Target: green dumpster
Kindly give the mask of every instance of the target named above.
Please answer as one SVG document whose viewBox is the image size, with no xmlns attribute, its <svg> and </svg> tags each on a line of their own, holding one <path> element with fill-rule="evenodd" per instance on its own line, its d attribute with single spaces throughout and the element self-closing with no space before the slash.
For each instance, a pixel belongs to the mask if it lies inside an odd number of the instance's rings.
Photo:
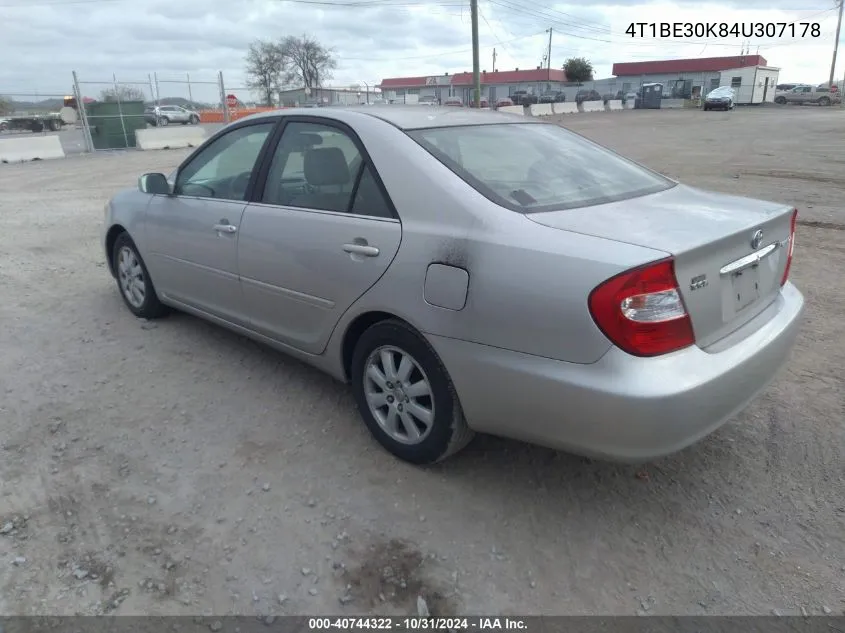
<svg viewBox="0 0 845 633">
<path fill-rule="evenodd" d="M 135 130 L 147 128 L 144 116 L 144 101 L 101 101 L 84 105 L 94 149 L 100 150 L 132 148 L 136 146 Z"/>
</svg>

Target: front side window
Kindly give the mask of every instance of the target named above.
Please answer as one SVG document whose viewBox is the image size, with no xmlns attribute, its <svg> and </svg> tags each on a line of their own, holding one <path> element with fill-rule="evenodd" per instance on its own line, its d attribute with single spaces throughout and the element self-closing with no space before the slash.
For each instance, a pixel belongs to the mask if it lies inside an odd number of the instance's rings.
<svg viewBox="0 0 845 633">
<path fill-rule="evenodd" d="M 375 178 L 372 166 L 366 163 L 354 140 L 343 130 L 332 125 L 297 121 L 287 124 L 273 157 L 261 201 L 266 204 L 358 214 L 386 218 L 393 217 L 390 206 Z"/>
<path fill-rule="evenodd" d="M 664 190 L 674 186 L 673 182 L 567 130 L 552 124 L 518 123 L 433 128 L 410 131 L 409 135 L 475 189 L 496 203 L 516 211 L 527 213 L 580 207 L 628 199 Z"/>
<path fill-rule="evenodd" d="M 238 128 L 227 133 L 214 141 L 193 158 L 177 175 L 175 190 L 176 195 L 203 197 L 231 200 L 245 200 L 248 185 L 260 151 L 276 123 L 272 121 Z"/>
</svg>

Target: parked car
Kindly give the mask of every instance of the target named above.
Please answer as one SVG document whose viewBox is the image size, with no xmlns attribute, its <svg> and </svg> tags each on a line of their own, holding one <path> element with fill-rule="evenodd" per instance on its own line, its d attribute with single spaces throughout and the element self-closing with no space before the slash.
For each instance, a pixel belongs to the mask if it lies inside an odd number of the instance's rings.
<svg viewBox="0 0 845 633">
<path fill-rule="evenodd" d="M 483 108 L 489 108 L 489 103 L 487 99 L 480 99 L 478 107 Z M 470 107 L 476 107 L 474 101 L 470 101 Z"/>
<path fill-rule="evenodd" d="M 584 101 L 602 101 L 602 96 L 595 90 L 590 90 L 585 89 L 579 90 L 576 94 L 576 103 L 580 103 Z"/>
<path fill-rule="evenodd" d="M 449 97 L 443 101 L 443 106 L 456 107 L 464 107 L 464 103 L 460 97 Z"/>
<path fill-rule="evenodd" d="M 789 103 L 798 104 L 813 103 L 822 106 L 828 106 L 835 103 L 841 103 L 841 96 L 836 92 L 832 92 L 830 88 L 825 86 L 813 86 L 806 85 L 802 86 L 798 86 L 787 92 L 776 95 L 775 102 L 779 104 L 785 104 Z"/>
<path fill-rule="evenodd" d="M 502 107 L 513 106 L 514 104 L 513 100 L 510 98 L 499 98 L 496 103 L 496 108 Z"/>
<path fill-rule="evenodd" d="M 431 110 L 399 105 L 376 112 L 369 108 L 273 111 L 235 121 L 210 137 L 180 164 L 170 183 L 162 173 L 142 174 L 137 187 L 114 195 L 104 207 L 103 246 L 107 267 L 127 308 L 137 318 L 155 319 L 177 308 L 273 346 L 350 384 L 362 419 L 377 440 L 396 457 L 418 464 L 436 462 L 460 450 L 477 431 L 501 435 L 600 458 L 637 462 L 676 452 L 706 436 L 747 405 L 779 372 L 796 340 L 805 301 L 790 279 L 797 211 L 790 204 L 761 201 L 683 186 L 555 124 L 492 112 Z"/>
<path fill-rule="evenodd" d="M 548 91 L 539 95 L 538 100 L 539 103 L 558 103 L 566 101 L 566 94 L 562 91 Z"/>
<path fill-rule="evenodd" d="M 703 105 L 703 110 L 707 111 L 717 109 L 728 111 L 735 107 L 735 92 L 731 87 L 723 86 L 713 90 L 706 95 Z"/>
<path fill-rule="evenodd" d="M 419 98 L 418 103 L 420 105 L 435 106 L 439 105 L 438 97 L 434 96 L 423 96 Z"/>
<path fill-rule="evenodd" d="M 515 105 L 529 105 L 538 103 L 538 96 L 530 93 L 524 90 L 519 90 L 512 93 L 510 97 Z"/>
<path fill-rule="evenodd" d="M 184 125 L 200 123 L 200 117 L 198 113 L 183 107 L 174 105 L 165 105 L 163 106 L 153 106 L 146 108 L 144 115 L 146 122 L 154 126 L 166 126 L 172 123 L 180 123 Z"/>
</svg>

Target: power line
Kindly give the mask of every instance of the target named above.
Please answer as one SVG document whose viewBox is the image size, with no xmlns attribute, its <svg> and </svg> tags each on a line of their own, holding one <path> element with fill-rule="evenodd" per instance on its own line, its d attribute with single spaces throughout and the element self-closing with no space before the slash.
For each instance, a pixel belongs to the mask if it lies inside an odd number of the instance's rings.
<svg viewBox="0 0 845 633">
<path fill-rule="evenodd" d="M 375 58 L 364 58 L 348 57 L 344 56 L 343 61 L 349 60 L 354 61 L 368 61 L 372 62 L 381 61 L 400 61 L 422 59 L 436 58 L 451 55 L 456 55 L 473 51 L 472 48 L 465 49 L 446 51 L 439 53 L 425 55 L 406 57 L 394 57 L 394 56 Z M 536 33 L 515 38 L 513 40 L 497 41 L 501 45 L 537 36 L 542 33 Z M 492 45 L 488 46 L 480 47 L 484 50 L 493 49 Z"/>
</svg>

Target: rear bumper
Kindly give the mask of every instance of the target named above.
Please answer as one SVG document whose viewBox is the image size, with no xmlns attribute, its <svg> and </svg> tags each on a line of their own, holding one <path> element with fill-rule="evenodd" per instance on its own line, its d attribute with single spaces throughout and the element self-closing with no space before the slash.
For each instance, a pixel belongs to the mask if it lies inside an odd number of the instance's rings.
<svg viewBox="0 0 845 633">
<path fill-rule="evenodd" d="M 694 347 L 658 358 L 635 358 L 614 347 L 595 364 L 579 365 L 441 337 L 428 337 L 451 374 L 470 427 L 476 430 L 588 456 L 626 462 L 641 462 L 674 453 L 705 437 L 747 406 L 774 378 L 785 363 L 797 337 L 805 303 L 799 290 L 789 282 L 772 304 L 753 321 L 752 335 L 716 354 Z"/>
</svg>

